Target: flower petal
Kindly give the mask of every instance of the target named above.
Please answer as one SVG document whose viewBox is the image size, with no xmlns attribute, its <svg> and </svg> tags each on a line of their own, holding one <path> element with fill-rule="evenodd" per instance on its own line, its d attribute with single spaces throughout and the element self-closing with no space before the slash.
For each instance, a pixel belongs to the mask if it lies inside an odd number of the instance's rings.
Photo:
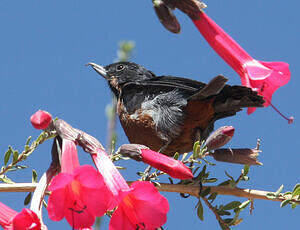
<svg viewBox="0 0 300 230">
<path fill-rule="evenodd" d="M 92 166 L 90 165 L 84 165 L 77 167 L 74 171 L 74 178 L 80 182 L 82 186 L 95 189 L 100 189 L 104 186 L 105 186 L 102 175 Z"/>
<path fill-rule="evenodd" d="M 74 209 L 69 209 L 65 210 L 65 217 L 68 222 L 72 227 L 76 229 L 81 228 L 86 228 L 90 227 L 94 224 L 95 220 L 95 216 L 88 211 L 88 209 L 78 210 Z"/>
<path fill-rule="evenodd" d="M 101 188 L 103 189 L 92 189 L 85 187 L 82 188 L 82 192 L 80 196 L 81 199 L 83 203 L 85 203 L 91 213 L 96 216 L 100 216 L 104 215 L 108 208 L 109 203 L 112 197 L 112 195 L 105 186 Z"/>
<path fill-rule="evenodd" d="M 66 187 L 74 178 L 74 176 L 70 174 L 64 173 L 60 173 L 54 177 L 51 182 L 48 188 L 48 190 L 53 191 L 58 189 L 62 189 Z"/>
<path fill-rule="evenodd" d="M 109 224 L 109 230 L 131 230 L 136 229 L 134 225 L 130 222 L 128 218 L 125 214 L 121 207 L 119 207 L 113 214 Z"/>
<path fill-rule="evenodd" d="M 48 213 L 50 219 L 54 221 L 60 221 L 65 215 L 64 210 L 65 212 L 66 194 L 65 189 L 58 189 L 54 191 L 53 190 L 48 200 L 48 205 L 47 209 Z"/>
</svg>

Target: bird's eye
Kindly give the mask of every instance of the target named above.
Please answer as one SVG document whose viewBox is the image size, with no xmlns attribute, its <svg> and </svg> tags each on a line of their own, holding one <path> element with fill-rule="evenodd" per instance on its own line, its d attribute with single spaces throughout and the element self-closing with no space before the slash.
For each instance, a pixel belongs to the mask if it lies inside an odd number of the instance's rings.
<svg viewBox="0 0 300 230">
<path fill-rule="evenodd" d="M 117 71 L 120 71 L 124 69 L 125 67 L 125 66 L 121 64 L 116 67 Z"/>
</svg>

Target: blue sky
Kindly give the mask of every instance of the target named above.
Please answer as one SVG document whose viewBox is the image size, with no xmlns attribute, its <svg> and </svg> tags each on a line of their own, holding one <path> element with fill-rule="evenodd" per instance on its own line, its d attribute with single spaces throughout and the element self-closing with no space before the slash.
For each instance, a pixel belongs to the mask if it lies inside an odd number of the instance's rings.
<svg viewBox="0 0 300 230">
<path fill-rule="evenodd" d="M 191 78 L 205 82 L 219 74 L 229 77 L 229 84 L 240 84 L 239 76 L 209 47 L 187 16 L 177 10 L 175 13 L 182 26 L 181 33 L 176 35 L 165 30 L 156 17 L 150 1 L 133 0 L 129 1 L 72 0 L 58 1 L 15 1 L 1 0 L 0 5 L 1 50 L 0 57 L 0 124 L 2 132 L 0 142 L 1 160 L 9 144 L 21 150 L 27 137 L 31 135 L 35 138 L 39 133 L 30 126 L 29 117 L 38 109 L 43 109 L 98 138 L 104 144 L 106 139 L 106 125 L 105 108 L 110 100 L 110 93 L 105 81 L 84 64 L 91 61 L 105 65 L 111 63 L 116 57 L 117 43 L 122 40 L 133 40 L 137 44 L 131 60 L 143 65 L 158 75 L 166 74 Z M 258 167 L 252 167 L 249 175 L 251 179 L 248 183 L 239 186 L 255 189 L 275 191 L 281 184 L 285 184 L 285 190 L 291 190 L 299 180 L 299 128 L 297 120 L 300 109 L 298 104 L 299 96 L 299 42 L 300 38 L 298 10 L 300 6 L 299 1 L 293 0 L 287 3 L 279 0 L 227 1 L 207 1 L 208 6 L 206 13 L 212 18 L 249 52 L 256 59 L 266 61 L 284 61 L 289 63 L 292 76 L 290 83 L 280 89 L 274 94 L 272 102 L 288 115 L 295 115 L 295 124 L 289 125 L 270 108 L 259 109 L 249 117 L 244 110 L 236 116 L 219 121 L 214 126 L 233 125 L 236 130 L 234 138 L 227 146 L 234 147 L 255 147 L 257 137 L 262 139 L 262 153 L 259 159 L 265 165 Z M 251 216 L 246 210 L 242 215 L 244 222 L 234 229 L 293 229 L 298 225 L 299 207 L 293 211 L 287 207 L 281 209 L 278 202 L 263 201 L 255 200 L 254 205 L 255 209 Z M 205 207 L 204 222 L 198 220 L 194 207 L 197 203 L 195 198 L 183 199 L 177 194 L 164 194 L 170 202 L 170 210 L 165 229 L 217 229 L 218 225 L 212 213 Z M 42 145 L 24 164 L 36 169 L 40 176 L 49 166 L 51 142 Z M 242 166 L 221 163 L 209 169 L 215 177 L 224 178 L 224 170 L 238 177 Z M 20 211 L 26 194 L 0 194 L 0 201 Z M 18 172 L 12 172 L 8 175 L 17 182 L 31 182 L 31 168 Z M 128 169 L 124 174 L 128 180 L 137 178 L 135 172 L 145 167 L 135 162 L 124 162 Z M 66 221 L 56 223 L 48 220 L 46 211 L 44 213 L 45 221 L 49 228 L 66 229 Z M 118 145 L 129 142 L 119 126 Z M 86 153 L 80 152 L 81 163 L 92 163 Z M 103 230 L 107 228 L 108 218 L 104 218 Z M 235 197 L 224 197 L 224 201 L 228 202 Z"/>
</svg>

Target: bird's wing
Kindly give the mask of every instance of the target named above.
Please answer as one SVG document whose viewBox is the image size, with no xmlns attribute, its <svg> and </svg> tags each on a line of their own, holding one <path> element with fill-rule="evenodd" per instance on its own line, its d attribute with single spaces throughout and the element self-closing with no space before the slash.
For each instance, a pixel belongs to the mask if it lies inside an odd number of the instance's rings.
<svg viewBox="0 0 300 230">
<path fill-rule="evenodd" d="M 171 76 L 161 76 L 154 78 L 146 80 L 147 81 L 135 82 L 134 84 L 143 86 L 152 87 L 162 87 L 166 89 L 171 89 L 169 90 L 176 89 L 181 90 L 191 95 L 195 93 L 201 89 L 205 87 L 206 84 L 204 83 L 189 79 Z"/>
</svg>

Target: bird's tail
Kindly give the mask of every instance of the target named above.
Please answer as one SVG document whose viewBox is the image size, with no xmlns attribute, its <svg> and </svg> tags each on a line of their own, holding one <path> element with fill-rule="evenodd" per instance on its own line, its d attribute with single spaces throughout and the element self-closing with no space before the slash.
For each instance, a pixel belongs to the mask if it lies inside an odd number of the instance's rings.
<svg viewBox="0 0 300 230">
<path fill-rule="evenodd" d="M 215 120 L 234 115 L 243 108 L 246 107 L 263 107 L 263 103 L 264 103 L 263 97 L 259 95 L 254 91 L 250 88 L 243 86 L 232 86 L 226 85 L 222 90 L 216 97 L 214 102 L 215 116 Z"/>
</svg>

